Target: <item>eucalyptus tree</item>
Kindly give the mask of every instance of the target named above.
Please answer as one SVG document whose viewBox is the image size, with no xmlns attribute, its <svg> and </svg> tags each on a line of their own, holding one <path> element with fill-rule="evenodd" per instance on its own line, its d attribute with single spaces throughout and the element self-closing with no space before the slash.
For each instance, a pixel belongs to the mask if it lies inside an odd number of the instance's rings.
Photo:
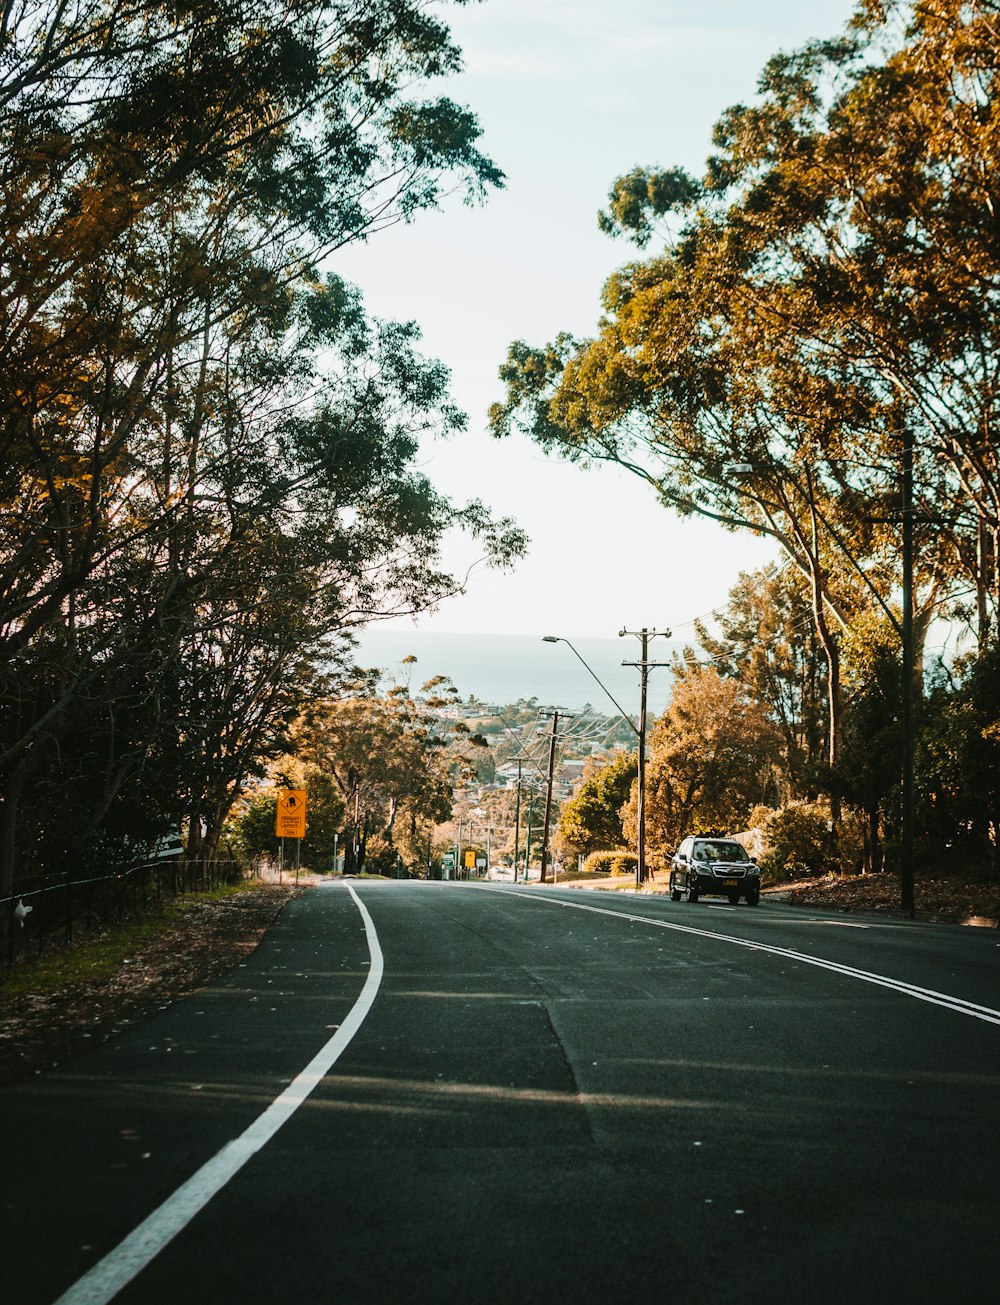
<svg viewBox="0 0 1000 1305">
<path fill-rule="evenodd" d="M 441 714 L 442 690 L 449 686 L 444 677 L 435 677 L 414 694 L 400 684 L 381 691 L 378 672 L 371 672 L 349 692 L 310 701 L 292 734 L 295 756 L 332 779 L 343 801 L 347 831 L 345 868 L 356 871 L 363 869 L 367 845 L 375 838 L 398 850 L 411 870 L 423 864 L 425 847 L 434 827 L 450 817 L 455 790 L 475 777 L 475 749 L 487 746 L 484 737 L 472 734 L 463 724 Z"/>
<path fill-rule="evenodd" d="M 920 812 L 925 833 L 940 850 L 938 859 L 964 873 L 981 867 L 994 883 L 1000 863 L 1000 649 L 995 644 L 983 655 L 960 662 L 954 675 L 942 667 L 931 686 L 918 755 L 918 778 L 926 796 Z"/>
<path fill-rule="evenodd" d="M 863 3 L 845 37 L 774 58 L 763 71 L 758 102 L 728 109 L 714 129 L 715 150 L 700 181 L 677 169 L 635 170 L 614 185 L 601 224 L 607 232 L 663 248 L 609 278 L 596 338 L 578 341 L 564 334 L 544 348 L 515 342 L 501 371 L 508 397 L 491 412 L 498 435 L 518 424 L 540 443 L 575 461 L 614 461 L 646 480 L 664 504 L 775 538 L 802 579 L 826 662 L 828 761 L 836 772 L 844 707 L 842 641 L 856 629 L 882 618 L 898 631 L 900 472 L 904 441 L 915 445 L 918 534 L 915 605 L 918 636 L 945 602 L 954 606 L 967 585 L 976 593 L 980 639 L 993 621 L 988 575 L 997 513 L 992 497 L 992 418 L 996 367 L 994 142 L 995 4 L 929 0 L 918 5 Z"/>
<path fill-rule="evenodd" d="M 995 437 L 997 256 L 993 117 L 998 53 L 995 4 L 934 0 L 926 4 L 861 4 L 850 39 L 817 45 L 771 63 L 769 96 L 762 105 L 731 110 L 716 130 L 721 149 L 709 177 L 716 186 L 738 183 L 750 196 L 740 207 L 734 238 L 755 262 L 781 267 L 785 294 L 751 299 L 777 332 L 876 403 L 885 416 L 829 452 L 849 539 L 864 515 L 899 517 L 899 463 L 906 429 L 916 451 L 915 515 L 922 544 L 926 610 L 970 586 L 976 597 L 974 626 L 983 647 L 995 622 Z"/>
<path fill-rule="evenodd" d="M 754 700 L 766 706 L 782 738 L 784 802 L 794 797 L 815 796 L 818 778 L 823 772 L 823 665 L 818 653 L 810 608 L 788 568 L 771 565 L 753 573 L 742 573 L 730 592 L 726 608 L 718 614 L 718 633 L 713 633 L 703 620 L 695 623 L 699 649 L 721 675 L 739 681 Z"/>
<path fill-rule="evenodd" d="M 0 897 L 13 881 L 20 793 L 55 764 L 62 736 L 88 721 L 111 729 L 101 796 L 90 812 L 98 824 L 122 787 L 160 757 L 163 786 L 176 782 L 167 754 L 185 759 L 191 827 L 217 830 L 249 754 L 294 713 L 307 669 L 337 632 L 390 610 L 415 610 L 456 587 L 438 562 L 438 542 L 457 513 L 411 465 L 422 432 L 461 430 L 463 419 L 447 400 L 445 369 L 418 357 L 415 328 L 371 325 L 350 290 L 319 267 L 343 245 L 415 216 L 457 185 L 471 201 L 503 178 L 478 148 L 475 118 L 446 99 L 423 98 L 428 82 L 459 67 L 460 55 L 432 8 L 412 1 L 295 0 L 273 16 L 236 0 L 192 6 L 94 1 L 75 6 L 23 0 L 0 15 L 0 560 Z M 476 502 L 460 514 L 497 561 L 520 549 L 520 535 Z M 126 701 L 136 728 L 123 730 L 116 706 Z"/>
<path fill-rule="evenodd" d="M 746 307 L 735 268 L 725 262 L 725 226 L 691 209 L 684 235 L 674 248 L 612 276 L 604 290 L 605 315 L 595 340 L 578 342 L 563 336 L 544 350 L 515 343 L 501 374 L 508 384 L 507 402 L 492 409 L 493 429 L 501 435 L 517 423 L 541 443 L 574 461 L 615 461 L 646 481 L 662 503 L 684 515 L 701 514 L 733 529 L 746 529 L 775 538 L 801 576 L 828 665 L 829 761 L 835 765 L 842 701 L 838 636 L 865 600 L 865 585 L 878 590 L 870 572 L 873 556 L 855 557 L 858 570 L 842 565 L 836 543 L 836 497 L 817 436 L 817 422 L 844 425 L 845 409 L 776 335 L 769 335 Z"/>
<path fill-rule="evenodd" d="M 847 240 L 828 240 L 822 257 L 802 266 L 807 312 L 810 302 L 822 310 L 824 340 L 854 371 L 876 376 L 905 405 L 922 457 L 916 500 L 918 522 L 944 554 L 942 565 L 975 593 L 972 622 L 982 650 L 996 640 L 1000 596 L 1000 482 L 996 433 L 1000 251 L 996 221 L 998 148 L 995 125 L 1000 38 L 996 0 L 939 0 L 917 3 L 860 3 L 854 39 L 826 61 L 848 75 L 846 90 L 810 144 L 804 205 L 820 190 L 834 188 Z"/>
</svg>

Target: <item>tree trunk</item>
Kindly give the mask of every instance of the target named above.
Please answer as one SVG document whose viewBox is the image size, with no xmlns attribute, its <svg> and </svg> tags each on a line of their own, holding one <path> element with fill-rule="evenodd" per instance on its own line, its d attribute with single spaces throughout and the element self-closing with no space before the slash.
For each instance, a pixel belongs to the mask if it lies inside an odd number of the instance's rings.
<svg viewBox="0 0 1000 1305">
<path fill-rule="evenodd" d="M 867 848 L 868 864 L 865 871 L 872 873 L 878 873 L 881 868 L 881 850 L 879 816 L 879 800 L 873 800 L 867 808 Z"/>
<path fill-rule="evenodd" d="M 988 544 L 986 523 L 981 515 L 977 521 L 976 575 L 977 635 L 979 655 L 983 656 L 988 649 L 990 641 L 989 583 L 987 579 L 989 570 L 988 563 Z"/>
<path fill-rule="evenodd" d="M 988 537 L 990 572 L 991 578 L 992 620 L 994 625 L 1000 625 L 1000 528 L 995 518 L 988 523 Z"/>
<path fill-rule="evenodd" d="M 830 798 L 832 831 L 836 839 L 841 819 L 840 797 L 836 790 L 837 768 L 839 760 L 843 713 L 839 645 L 825 618 L 822 578 L 818 565 L 813 568 L 812 585 L 813 613 L 817 632 L 827 663 L 827 724 L 828 736 L 827 759 L 831 776 Z"/>
</svg>

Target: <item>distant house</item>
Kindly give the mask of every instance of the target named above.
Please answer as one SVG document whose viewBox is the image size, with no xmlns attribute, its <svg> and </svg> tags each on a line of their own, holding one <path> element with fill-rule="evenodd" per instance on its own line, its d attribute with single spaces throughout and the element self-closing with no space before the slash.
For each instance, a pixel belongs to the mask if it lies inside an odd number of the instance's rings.
<svg viewBox="0 0 1000 1305">
<path fill-rule="evenodd" d="M 582 781 L 586 762 L 582 759 L 566 760 L 558 767 L 553 776 L 553 794 L 561 800 L 571 797 Z M 518 763 L 514 761 L 498 766 L 496 772 L 496 783 L 507 788 L 515 787 L 518 780 Z M 521 781 L 537 781 L 541 778 L 533 766 L 527 763 L 521 762 Z"/>
<path fill-rule="evenodd" d="M 518 762 L 508 762 L 496 768 L 496 782 L 507 788 L 512 788 L 516 786 L 518 779 L 519 771 Z M 520 772 L 523 778 L 527 770 L 522 762 Z"/>
<path fill-rule="evenodd" d="M 763 832 L 758 828 L 739 832 L 729 836 L 735 841 L 740 843 L 752 858 L 759 859 L 767 849 L 767 842 Z"/>
<path fill-rule="evenodd" d="M 434 709 L 433 714 L 441 719 L 452 720 L 463 720 L 465 715 L 464 709 L 460 706 L 455 705 L 453 706 L 446 706 Z"/>
<path fill-rule="evenodd" d="M 562 800 L 567 799 L 573 795 L 582 781 L 584 774 L 585 761 L 581 759 L 565 760 L 560 766 L 554 776 L 553 792 Z"/>
</svg>

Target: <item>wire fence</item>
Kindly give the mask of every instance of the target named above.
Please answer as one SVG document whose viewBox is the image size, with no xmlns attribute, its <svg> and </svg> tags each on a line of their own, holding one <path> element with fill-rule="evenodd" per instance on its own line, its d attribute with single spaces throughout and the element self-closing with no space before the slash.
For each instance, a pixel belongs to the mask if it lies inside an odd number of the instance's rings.
<svg viewBox="0 0 1000 1305">
<path fill-rule="evenodd" d="M 172 858 L 142 864 L 110 874 L 77 879 L 70 875 L 30 877 L 21 881 L 17 892 L 0 900 L 0 916 L 5 926 L 4 960 L 8 971 L 17 961 L 59 946 L 69 946 L 77 935 L 121 927 L 128 921 L 140 919 L 160 902 L 188 893 L 210 891 L 224 885 L 240 882 L 249 873 L 235 860 Z M 267 877 L 267 867 L 251 867 L 249 875 Z"/>
</svg>

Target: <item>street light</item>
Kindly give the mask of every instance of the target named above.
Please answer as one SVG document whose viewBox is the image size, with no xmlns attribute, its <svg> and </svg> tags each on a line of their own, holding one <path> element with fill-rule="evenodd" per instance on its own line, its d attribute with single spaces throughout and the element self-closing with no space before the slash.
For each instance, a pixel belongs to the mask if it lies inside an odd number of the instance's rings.
<svg viewBox="0 0 1000 1305">
<path fill-rule="evenodd" d="M 564 641 L 605 694 L 612 702 L 622 717 L 634 732 L 638 735 L 639 730 L 631 719 L 570 641 L 563 636 L 542 636 L 542 641 L 552 643 Z"/>
<path fill-rule="evenodd" d="M 637 839 L 638 851 L 636 877 L 636 887 L 641 887 L 646 878 L 645 835 L 645 755 L 646 733 L 646 704 L 648 671 L 651 667 L 666 665 L 666 663 L 651 663 L 647 660 L 648 640 L 658 634 L 669 637 L 670 631 L 652 631 L 645 628 L 639 632 L 619 631 L 619 637 L 636 632 L 642 641 L 642 660 L 638 663 L 621 663 L 640 667 L 641 672 L 640 723 L 636 725 L 568 639 L 558 636 L 543 636 L 543 642 L 566 642 L 578 659 L 602 690 L 617 708 L 619 713 L 637 736 L 638 755 L 637 776 Z"/>
</svg>

